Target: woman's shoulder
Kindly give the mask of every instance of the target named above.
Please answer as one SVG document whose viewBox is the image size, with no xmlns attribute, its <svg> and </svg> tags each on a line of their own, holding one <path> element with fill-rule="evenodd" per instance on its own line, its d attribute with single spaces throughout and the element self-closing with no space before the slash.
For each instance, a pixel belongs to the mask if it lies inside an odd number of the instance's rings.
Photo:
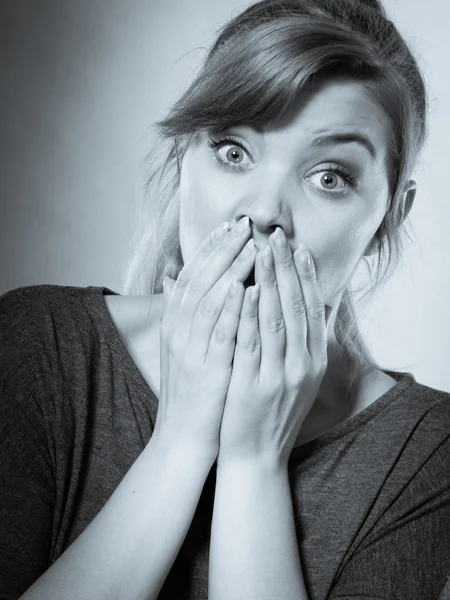
<svg viewBox="0 0 450 600">
<path fill-rule="evenodd" d="M 69 297 L 71 288 L 53 285 L 33 285 L 11 289 L 0 295 L 0 340 L 10 341 L 7 336 L 12 335 L 18 335 L 19 339 L 33 332 L 38 332 L 45 321 L 46 316 L 56 308 L 62 308 Z"/>
<path fill-rule="evenodd" d="M 28 333 L 37 332 L 52 322 L 52 319 L 80 320 L 87 305 L 85 301 L 94 295 L 102 294 L 101 290 L 108 288 L 93 287 L 81 287 L 44 284 L 19 287 L 9 290 L 0 295 L 0 331 L 2 335 L 9 333 L 24 335 Z"/>
<path fill-rule="evenodd" d="M 52 359 L 61 347 L 61 344 L 77 346 L 77 339 L 91 335 L 93 323 L 87 300 L 94 294 L 101 294 L 101 288 L 88 288 L 69 286 L 45 285 L 22 286 L 0 294 L 0 362 L 3 379 L 8 371 L 11 376 L 29 372 L 39 364 Z"/>
<path fill-rule="evenodd" d="M 96 286 L 91 286 L 85 287 L 48 284 L 39 284 L 19 287 L 8 290 L 0 294 L 0 313 L 3 317 L 6 312 L 13 313 L 27 308 L 33 312 L 38 312 L 56 307 L 61 307 L 68 303 L 82 299 L 85 296 L 103 290 L 108 290 L 111 294 L 116 294 L 107 288 Z"/>
</svg>

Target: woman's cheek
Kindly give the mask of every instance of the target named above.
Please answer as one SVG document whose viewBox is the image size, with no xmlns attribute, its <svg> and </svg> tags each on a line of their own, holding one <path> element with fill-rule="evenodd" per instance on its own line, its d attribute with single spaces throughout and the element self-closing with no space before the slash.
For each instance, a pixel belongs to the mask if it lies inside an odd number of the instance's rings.
<svg viewBox="0 0 450 600">
<path fill-rule="evenodd" d="M 351 275 L 352 269 L 348 255 L 344 252 L 335 249 L 331 252 L 325 253 L 319 256 L 314 256 L 314 260 L 319 291 L 322 299 L 325 304 L 332 304 L 332 300 L 341 293 L 346 286 Z"/>
</svg>

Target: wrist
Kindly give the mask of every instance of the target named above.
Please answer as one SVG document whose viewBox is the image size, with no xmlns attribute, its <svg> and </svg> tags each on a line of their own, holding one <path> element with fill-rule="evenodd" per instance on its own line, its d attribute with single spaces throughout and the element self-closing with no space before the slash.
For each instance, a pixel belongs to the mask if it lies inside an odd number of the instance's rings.
<svg viewBox="0 0 450 600">
<path fill-rule="evenodd" d="M 280 457 L 270 453 L 261 453 L 260 455 L 240 457 L 234 456 L 233 457 L 221 455 L 219 451 L 217 462 L 217 472 L 222 471 L 230 471 L 253 472 L 257 471 L 262 473 L 266 473 L 268 476 L 287 473 L 288 469 L 288 463 Z"/>
<path fill-rule="evenodd" d="M 217 457 L 217 453 L 210 449 L 186 440 L 176 439 L 161 432 L 155 429 L 149 441 L 148 446 L 154 448 L 155 451 L 168 458 L 180 462 L 180 461 L 188 465 L 194 464 L 203 468 L 209 472 Z"/>
</svg>

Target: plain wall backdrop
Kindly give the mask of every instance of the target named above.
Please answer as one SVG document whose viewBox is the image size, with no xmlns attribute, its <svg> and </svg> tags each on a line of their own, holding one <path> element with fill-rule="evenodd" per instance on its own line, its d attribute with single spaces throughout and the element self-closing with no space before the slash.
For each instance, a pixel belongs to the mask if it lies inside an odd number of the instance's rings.
<svg viewBox="0 0 450 600">
<path fill-rule="evenodd" d="M 80 286 L 99 285 L 121 292 L 134 219 L 136 189 L 142 181 L 140 166 L 151 144 L 150 125 L 161 118 L 190 82 L 220 26 L 251 3 L 232 0 L 76 0 L 4 0 L 0 4 L 1 133 L 0 138 L 0 294 L 17 287 L 42 284 Z M 365 301 L 358 309 L 361 327 L 372 353 L 384 368 L 412 372 L 421 383 L 450 392 L 450 319 L 447 303 L 450 299 L 450 208 L 448 183 L 447 144 L 450 134 L 450 84 L 448 74 L 450 4 L 441 0 L 384 0 L 387 11 L 409 43 L 424 72 L 430 95 L 429 138 L 415 177 L 419 187 L 410 217 L 413 242 L 394 278 L 369 302 Z"/>
</svg>

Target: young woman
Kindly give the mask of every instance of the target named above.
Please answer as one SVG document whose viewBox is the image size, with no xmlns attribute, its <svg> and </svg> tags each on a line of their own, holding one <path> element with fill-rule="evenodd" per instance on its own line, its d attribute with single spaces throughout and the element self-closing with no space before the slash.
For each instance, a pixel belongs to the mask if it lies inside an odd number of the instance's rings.
<svg viewBox="0 0 450 600">
<path fill-rule="evenodd" d="M 412 375 L 383 369 L 372 359 L 358 332 L 348 287 L 359 262 L 376 263 L 378 283 L 401 257 L 403 228 L 416 192 L 411 176 L 425 137 L 426 94 L 420 72 L 407 46 L 377 0 L 265 0 L 249 7 L 224 27 L 193 84 L 159 125 L 162 141 L 169 144 L 168 154 L 149 180 L 158 181 L 129 270 L 128 287 L 140 293 L 120 295 L 101 287 L 31 286 L 10 291 L 0 298 L 1 337 L 0 596 L 3 600 L 68 599 L 341 600 L 345 598 L 437 600 L 445 597 L 450 564 L 450 394 L 419 384 Z"/>
</svg>

